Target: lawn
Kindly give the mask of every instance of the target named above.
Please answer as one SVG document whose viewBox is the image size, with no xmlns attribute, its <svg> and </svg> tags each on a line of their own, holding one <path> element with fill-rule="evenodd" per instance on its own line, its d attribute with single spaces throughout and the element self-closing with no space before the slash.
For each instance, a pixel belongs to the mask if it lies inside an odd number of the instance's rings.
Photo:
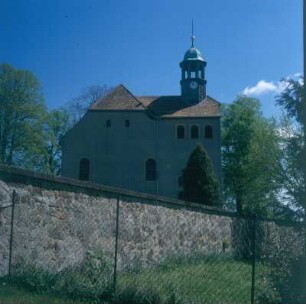
<svg viewBox="0 0 306 304">
<path fill-rule="evenodd" d="M 5 283 L 1 283 L 0 288 L 0 304 L 46 304 L 60 304 L 81 303 L 74 301 L 70 300 L 61 298 L 51 295 L 46 295 L 36 294 L 19 287 L 11 286 Z"/>
<path fill-rule="evenodd" d="M 130 299 L 140 303 L 154 301 L 160 303 L 173 302 L 174 299 L 181 303 L 249 303 L 251 295 L 251 265 L 249 264 L 232 260 L 222 260 L 207 259 L 209 260 L 189 263 L 169 264 L 152 269 L 147 270 L 136 273 L 129 273 L 121 274 L 118 279 L 118 295 L 119 299 L 126 300 Z"/>
<path fill-rule="evenodd" d="M 153 268 L 135 270 L 118 274 L 116 294 L 117 299 L 116 303 L 162 303 L 166 304 L 187 303 L 212 303 L 216 304 L 223 303 L 250 303 L 251 295 L 251 265 L 248 263 L 237 261 L 230 258 L 219 257 L 207 257 L 207 258 L 195 259 L 180 261 L 171 261 L 165 262 L 158 266 Z M 14 286 L 10 286 L 6 283 L 0 282 L 0 303 L 14 303 L 25 304 L 32 303 L 82 303 L 54 296 L 47 292 L 45 295 L 32 293 L 24 289 Z M 257 292 L 261 290 L 265 292 L 265 285 L 261 286 L 257 285 L 256 290 Z M 63 290 L 58 290 L 59 294 L 64 294 Z M 267 266 L 263 266 L 263 270 L 267 270 Z"/>
</svg>

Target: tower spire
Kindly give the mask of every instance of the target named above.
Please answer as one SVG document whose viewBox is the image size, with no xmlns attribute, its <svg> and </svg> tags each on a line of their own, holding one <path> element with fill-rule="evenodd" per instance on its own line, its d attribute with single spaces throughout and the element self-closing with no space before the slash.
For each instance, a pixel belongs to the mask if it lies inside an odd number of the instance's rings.
<svg viewBox="0 0 306 304">
<path fill-rule="evenodd" d="M 194 31 L 193 18 L 192 20 L 192 34 L 191 38 L 192 42 L 192 47 L 194 47 L 194 39 L 195 41 Z"/>
</svg>

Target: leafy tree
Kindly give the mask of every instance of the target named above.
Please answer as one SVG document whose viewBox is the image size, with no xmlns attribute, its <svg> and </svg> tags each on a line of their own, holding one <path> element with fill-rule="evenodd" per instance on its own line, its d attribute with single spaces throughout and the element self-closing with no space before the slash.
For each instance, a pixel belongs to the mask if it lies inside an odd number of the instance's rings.
<svg viewBox="0 0 306 304">
<path fill-rule="evenodd" d="M 209 158 L 207 153 L 201 145 L 197 145 L 190 157 L 188 161 L 186 169 L 183 170 L 183 190 L 180 196 L 181 198 L 189 201 L 211 206 L 220 206 L 219 187 L 216 176 L 215 176 L 210 158 Z"/>
<path fill-rule="evenodd" d="M 222 162 L 224 177 L 224 190 L 227 204 L 235 206 L 238 213 L 248 215 L 267 216 L 275 205 L 279 205 L 277 198 L 278 185 L 276 175 L 278 171 L 278 160 L 280 152 L 279 139 L 275 122 L 264 118 L 260 110 L 260 105 L 259 100 L 241 95 L 235 101 L 225 108 L 222 126 L 223 127 L 222 142 Z"/>
<path fill-rule="evenodd" d="M 305 115 L 306 115 L 303 102 L 304 78 L 300 77 L 299 79 L 283 79 L 282 81 L 284 85 L 285 89 L 281 93 L 276 99 L 276 104 L 284 108 L 289 118 L 293 118 L 300 124 L 302 125 L 304 121 Z"/>
<path fill-rule="evenodd" d="M 306 188 L 305 183 L 306 179 L 305 175 L 306 169 L 305 129 L 305 120 L 306 110 L 303 104 L 303 92 L 304 88 L 303 83 L 303 78 L 298 79 L 284 79 L 285 89 L 276 99 L 276 104 L 277 104 L 284 108 L 286 115 L 283 119 L 281 124 L 282 152 L 280 163 L 280 172 L 279 176 L 282 187 L 282 197 L 286 202 L 294 211 L 296 217 L 300 218 L 305 213 L 306 201 Z"/>
<path fill-rule="evenodd" d="M 44 165 L 44 171 L 52 174 L 59 175 L 60 173 L 62 152 L 60 143 L 63 137 L 69 128 L 69 115 L 65 109 L 59 109 L 57 110 L 52 110 L 47 113 L 45 119 L 44 129 L 45 137 Z"/>
<path fill-rule="evenodd" d="M 37 156 L 43 154 L 43 136 L 42 127 L 45 110 L 40 84 L 32 72 L 24 70 L 18 70 L 7 64 L 1 64 L 0 67 L 0 163 L 8 165 L 14 165 L 34 169 L 41 170 L 42 166 L 42 158 Z"/>
</svg>

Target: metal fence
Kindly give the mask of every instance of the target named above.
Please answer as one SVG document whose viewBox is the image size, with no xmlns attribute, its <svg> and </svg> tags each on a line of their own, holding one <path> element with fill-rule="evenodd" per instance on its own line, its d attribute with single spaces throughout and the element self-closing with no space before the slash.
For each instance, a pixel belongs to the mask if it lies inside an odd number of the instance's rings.
<svg viewBox="0 0 306 304">
<path fill-rule="evenodd" d="M 14 191 L 11 205 L 0 208 L 0 215 L 10 209 L 10 223 L 7 272 L 11 281 L 27 284 L 46 292 L 51 290 L 57 293 L 74 297 L 128 303 L 306 303 L 306 298 L 303 294 L 303 259 L 305 234 L 301 223 L 284 221 L 242 217 L 215 211 L 211 215 L 199 210 L 191 210 L 187 222 L 184 217 L 171 218 L 168 214 L 155 214 L 170 218 L 165 221 L 159 219 L 160 224 L 141 228 L 139 222 L 146 223 L 146 213 L 141 209 L 144 204 L 134 203 L 133 208 L 140 208 L 137 213 L 128 213 L 127 208 L 132 208 L 129 202 L 122 202 L 120 197 L 113 200 L 112 209 L 107 217 L 109 223 L 101 230 L 97 220 L 99 216 L 98 211 L 93 208 L 79 220 L 75 220 L 72 215 L 68 218 L 63 217 L 61 224 L 54 227 L 45 220 L 31 217 L 25 208 L 40 208 L 35 201 L 31 207 L 22 204 L 23 198 Z M 73 237 L 70 243 L 61 242 L 61 231 L 67 229 L 73 230 L 78 240 L 100 240 L 104 252 L 95 252 L 90 246 L 85 254 Z M 23 235 L 22 222 L 30 223 L 57 235 L 58 243 L 53 243 L 38 235 Z M 67 260 L 59 268 L 54 261 L 54 256 Z M 148 209 L 152 220 L 158 207 L 153 205 Z M 68 260 L 80 261 L 71 265 Z M 175 206 L 167 212 L 176 212 Z M 22 254 L 28 258 L 23 259 Z M 224 229 L 227 224 L 229 229 Z M 16 243 L 17 235 L 19 244 Z"/>
</svg>

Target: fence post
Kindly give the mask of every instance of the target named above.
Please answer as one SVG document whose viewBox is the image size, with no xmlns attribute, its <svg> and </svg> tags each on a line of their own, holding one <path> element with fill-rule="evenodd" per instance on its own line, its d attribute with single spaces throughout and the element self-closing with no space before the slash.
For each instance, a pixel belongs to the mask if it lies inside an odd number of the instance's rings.
<svg viewBox="0 0 306 304">
<path fill-rule="evenodd" d="M 14 221 L 15 204 L 15 200 L 16 194 L 15 190 L 13 190 L 12 203 L 11 220 L 11 228 L 10 235 L 9 252 L 9 257 L 8 272 L 9 280 L 11 277 L 12 259 L 12 251 L 13 239 Z"/>
<path fill-rule="evenodd" d="M 256 250 L 256 219 L 255 215 L 252 221 L 253 221 L 252 238 L 252 274 L 251 291 L 251 304 L 254 304 L 255 292 L 255 274 Z"/>
<path fill-rule="evenodd" d="M 113 284 L 113 288 L 115 297 L 116 299 L 117 283 L 117 263 L 118 245 L 119 225 L 119 212 L 120 204 L 119 206 L 120 198 L 119 196 L 117 199 L 116 214 L 116 218 L 115 243 L 115 249 L 114 266 Z"/>
</svg>

